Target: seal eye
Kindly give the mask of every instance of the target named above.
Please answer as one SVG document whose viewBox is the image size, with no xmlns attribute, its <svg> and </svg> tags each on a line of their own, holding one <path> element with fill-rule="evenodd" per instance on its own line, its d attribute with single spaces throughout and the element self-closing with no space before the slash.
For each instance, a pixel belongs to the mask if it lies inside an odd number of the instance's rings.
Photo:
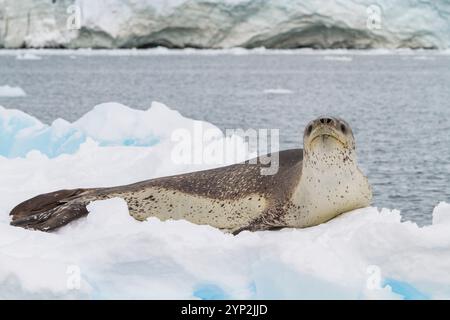
<svg viewBox="0 0 450 320">
<path fill-rule="evenodd" d="M 346 134 L 347 133 L 347 129 L 345 125 L 343 124 L 340 125 L 340 131 L 341 129 L 342 133 Z"/>
<path fill-rule="evenodd" d="M 312 125 L 309 125 L 307 129 L 307 135 L 310 135 L 312 131 L 313 128 Z"/>
</svg>

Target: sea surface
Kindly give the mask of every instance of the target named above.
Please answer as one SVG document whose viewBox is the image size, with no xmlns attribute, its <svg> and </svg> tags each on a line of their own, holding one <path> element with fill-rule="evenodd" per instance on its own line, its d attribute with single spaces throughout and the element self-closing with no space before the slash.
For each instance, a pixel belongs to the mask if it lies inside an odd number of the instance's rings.
<svg viewBox="0 0 450 320">
<path fill-rule="evenodd" d="M 450 202 L 450 55 L 433 52 L 366 54 L 347 52 L 285 53 L 277 52 L 260 54 L 230 53 L 206 54 L 193 52 L 176 54 L 80 54 L 76 53 L 42 54 L 39 60 L 16 59 L 16 55 L 4 51 L 0 53 L 0 85 L 19 86 L 28 94 L 24 97 L 0 97 L 0 105 L 9 108 L 17 108 L 47 123 L 59 118 L 74 121 L 100 103 L 114 101 L 139 109 L 147 109 L 155 99 L 191 118 L 210 122 L 223 129 L 273 128 L 281 130 L 281 149 L 302 147 L 302 135 L 305 124 L 319 115 L 334 115 L 349 121 L 355 135 L 360 166 L 368 176 L 374 190 L 374 206 L 400 209 L 404 218 L 422 225 L 429 224 L 433 207 L 440 201 Z"/>
</svg>

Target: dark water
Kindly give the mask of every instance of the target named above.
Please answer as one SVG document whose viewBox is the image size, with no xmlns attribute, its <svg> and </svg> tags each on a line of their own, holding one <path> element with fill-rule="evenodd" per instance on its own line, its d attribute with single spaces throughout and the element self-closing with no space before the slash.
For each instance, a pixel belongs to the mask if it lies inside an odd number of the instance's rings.
<svg viewBox="0 0 450 320">
<path fill-rule="evenodd" d="M 10 108 L 18 108 L 46 122 L 62 117 L 73 122 L 99 102 L 116 101 L 135 108 L 148 109 L 152 100 L 157 100 L 191 118 L 209 121 L 222 128 L 280 128 L 282 148 L 300 147 L 303 128 L 308 121 L 322 114 L 337 115 L 347 120 L 353 128 L 356 138 L 360 164 L 374 187 L 374 206 L 402 209 L 403 217 L 423 224 L 430 223 L 432 208 L 440 201 L 450 201 L 450 55 L 416 53 L 405 55 L 347 55 L 347 60 L 324 55 L 285 55 L 281 54 L 261 55 L 160 55 L 138 56 L 45 56 L 39 61 L 16 60 L 14 56 L 0 56 L 0 85 L 21 86 L 28 94 L 22 98 L 0 98 L 0 105 Z M 290 89 L 292 94 L 268 94 L 263 91 L 277 88 Z"/>
</svg>

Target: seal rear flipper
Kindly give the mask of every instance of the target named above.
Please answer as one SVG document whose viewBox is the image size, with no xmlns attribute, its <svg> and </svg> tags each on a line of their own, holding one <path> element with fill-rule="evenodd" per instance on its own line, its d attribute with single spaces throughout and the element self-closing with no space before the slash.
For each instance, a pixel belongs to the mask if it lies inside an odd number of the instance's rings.
<svg viewBox="0 0 450 320">
<path fill-rule="evenodd" d="M 12 217 L 11 225 L 21 227 L 28 229 L 33 229 L 43 231 L 50 231 L 56 229 L 65 225 L 72 221 L 88 214 L 85 202 L 79 201 L 78 197 L 87 190 L 81 189 L 73 190 L 62 190 L 46 194 L 40 195 L 25 201 L 14 208 L 10 214 Z"/>
</svg>

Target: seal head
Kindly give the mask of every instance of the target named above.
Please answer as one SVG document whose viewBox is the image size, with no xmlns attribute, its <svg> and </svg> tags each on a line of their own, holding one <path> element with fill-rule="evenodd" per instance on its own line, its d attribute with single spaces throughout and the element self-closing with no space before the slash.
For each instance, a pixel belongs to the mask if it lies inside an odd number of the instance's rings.
<svg viewBox="0 0 450 320">
<path fill-rule="evenodd" d="M 302 171 L 300 181 L 293 194 L 291 201 L 297 209 L 295 213 L 290 210 L 287 216 L 289 225 L 300 227 L 310 226 L 325 222 L 344 212 L 370 205 L 372 194 L 371 188 L 367 179 L 357 166 L 355 141 L 352 130 L 347 122 L 337 117 L 326 116 L 317 118 L 309 123 L 305 128 L 303 139 L 304 143 Z"/>
<path fill-rule="evenodd" d="M 331 117 L 320 117 L 312 121 L 306 126 L 303 139 L 304 147 L 304 151 L 306 154 L 312 152 L 322 152 L 326 153 L 334 149 L 339 149 L 351 153 L 352 157 L 354 157 L 355 145 L 355 141 L 352 130 L 348 123 L 342 119 Z"/>
</svg>

